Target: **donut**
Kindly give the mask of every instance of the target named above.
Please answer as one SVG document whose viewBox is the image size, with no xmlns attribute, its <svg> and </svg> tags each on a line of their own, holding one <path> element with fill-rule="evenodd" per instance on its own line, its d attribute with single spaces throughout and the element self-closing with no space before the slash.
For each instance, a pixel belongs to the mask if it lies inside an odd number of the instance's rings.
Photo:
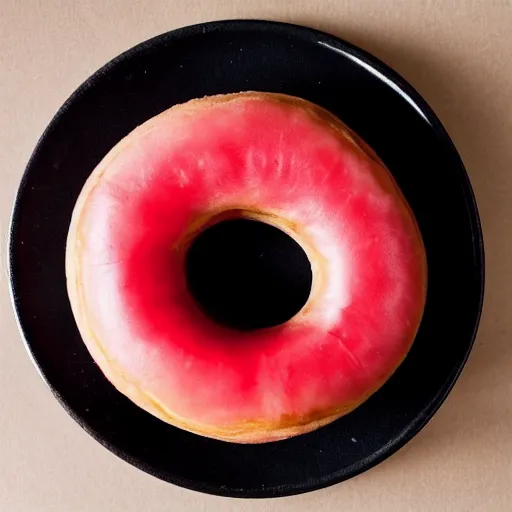
<svg viewBox="0 0 512 512">
<path fill-rule="evenodd" d="M 66 247 L 67 292 L 80 334 L 91 356 L 113 385 L 141 408 L 173 426 L 214 439 L 243 443 L 260 443 L 279 440 L 312 431 L 354 410 L 385 383 L 407 355 L 420 325 L 426 297 L 426 255 L 416 220 L 396 183 L 378 156 L 336 116 L 306 100 L 281 94 L 246 92 L 195 99 L 173 107 L 139 126 L 116 145 L 95 168 L 82 189 L 73 212 Z M 246 321 L 229 322 L 225 305 Z M 265 281 L 269 293 L 258 291 L 251 300 L 251 289 Z M 223 283 L 236 295 L 226 300 Z M 265 318 L 257 323 L 259 308 Z M 253 257 L 251 265 L 238 264 Z M 284 303 L 296 301 L 287 310 Z"/>
</svg>

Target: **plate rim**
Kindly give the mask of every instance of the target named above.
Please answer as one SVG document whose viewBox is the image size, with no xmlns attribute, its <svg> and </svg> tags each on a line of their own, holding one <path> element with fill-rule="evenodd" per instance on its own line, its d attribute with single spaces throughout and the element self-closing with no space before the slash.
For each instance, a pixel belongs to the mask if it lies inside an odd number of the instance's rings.
<svg viewBox="0 0 512 512">
<path fill-rule="evenodd" d="M 333 34 L 303 25 L 271 20 L 242 18 L 211 21 L 184 26 L 164 32 L 139 43 L 111 59 L 83 81 L 69 96 L 52 117 L 37 142 L 26 165 L 15 194 L 8 226 L 7 249 L 7 269 L 9 284 L 9 295 L 19 333 L 27 354 L 42 380 L 60 404 L 76 423 L 104 447 L 121 459 L 149 474 L 170 483 L 192 490 L 219 496 L 239 498 L 263 498 L 282 497 L 300 494 L 324 488 L 352 478 L 374 467 L 403 447 L 424 428 L 444 402 L 461 374 L 474 345 L 483 309 L 485 286 L 485 257 L 483 233 L 475 196 L 468 174 L 461 157 L 442 123 L 421 94 L 397 72 L 378 58 L 365 50 Z M 381 79 L 409 102 L 423 116 L 446 147 L 460 171 L 460 179 L 471 229 L 476 270 L 478 276 L 479 298 L 470 339 L 458 366 L 452 372 L 434 400 L 417 416 L 413 426 L 409 428 L 391 444 L 384 446 L 347 474 L 341 475 L 334 473 L 312 481 L 249 490 L 222 485 L 214 485 L 194 480 L 179 478 L 164 478 L 149 464 L 132 456 L 104 439 L 101 434 L 92 429 L 68 404 L 57 389 L 53 387 L 32 351 L 30 341 L 26 337 L 15 291 L 16 281 L 14 269 L 15 253 L 14 245 L 23 196 L 34 160 L 48 137 L 75 100 L 91 87 L 98 78 L 108 73 L 112 67 L 130 59 L 132 55 L 168 40 L 177 40 L 203 33 L 247 30 L 256 31 L 272 31 L 285 33 L 292 37 L 317 43 L 357 61 L 369 72 L 379 74 Z"/>
</svg>

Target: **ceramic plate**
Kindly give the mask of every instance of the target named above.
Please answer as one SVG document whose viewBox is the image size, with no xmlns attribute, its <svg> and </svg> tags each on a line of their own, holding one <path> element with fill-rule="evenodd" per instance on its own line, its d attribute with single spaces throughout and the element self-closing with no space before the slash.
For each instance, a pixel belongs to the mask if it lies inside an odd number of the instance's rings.
<svg viewBox="0 0 512 512">
<path fill-rule="evenodd" d="M 458 154 L 438 119 L 418 93 L 391 69 L 367 53 L 336 37 L 303 27 L 262 21 L 227 21 L 197 25 L 169 32 L 143 43 L 117 57 L 87 80 L 62 106 L 42 136 L 27 166 L 15 203 L 10 234 L 10 274 L 13 300 L 25 345 L 45 382 L 73 418 L 93 437 L 124 460 L 168 482 L 207 493 L 241 497 L 268 497 L 296 494 L 343 481 L 377 464 L 400 448 L 424 426 L 445 399 L 461 371 L 473 343 L 481 309 L 483 290 L 483 246 L 477 210 L 468 178 Z M 108 150 L 135 127 L 173 105 L 197 97 L 247 90 L 268 91 L 297 95 L 327 108 L 360 135 L 380 156 L 394 176 L 415 213 L 426 245 L 429 270 L 428 295 L 424 319 L 411 351 L 396 373 L 380 390 L 354 412 L 317 431 L 288 440 L 260 445 L 239 445 L 208 439 L 174 428 L 138 408 L 111 386 L 89 355 L 80 337 L 67 298 L 64 265 L 66 236 L 74 203 L 87 177 Z"/>
</svg>

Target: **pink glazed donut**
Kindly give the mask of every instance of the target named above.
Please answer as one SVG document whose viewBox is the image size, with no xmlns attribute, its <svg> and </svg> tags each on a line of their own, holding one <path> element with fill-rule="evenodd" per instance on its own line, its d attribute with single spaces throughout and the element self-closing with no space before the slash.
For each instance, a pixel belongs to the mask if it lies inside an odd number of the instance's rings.
<svg viewBox="0 0 512 512">
<path fill-rule="evenodd" d="M 67 242 L 66 269 L 69 298 L 81 335 L 94 360 L 114 386 L 137 405 L 166 422 L 197 434 L 232 442 L 259 443 L 278 440 L 314 430 L 350 412 L 382 386 L 404 359 L 414 340 L 423 312 L 426 293 L 426 256 L 415 218 L 391 175 L 373 151 L 332 114 L 305 100 L 280 94 L 245 92 L 198 99 L 173 107 L 135 129 L 106 155 L 86 182 L 74 209 Z M 273 225 L 294 239 L 304 250 L 311 264 L 312 282 L 309 299 L 296 315 L 282 325 L 245 332 L 218 325 L 199 308 L 187 285 L 183 264 L 189 247 L 200 233 L 223 220 L 242 218 Z"/>
</svg>

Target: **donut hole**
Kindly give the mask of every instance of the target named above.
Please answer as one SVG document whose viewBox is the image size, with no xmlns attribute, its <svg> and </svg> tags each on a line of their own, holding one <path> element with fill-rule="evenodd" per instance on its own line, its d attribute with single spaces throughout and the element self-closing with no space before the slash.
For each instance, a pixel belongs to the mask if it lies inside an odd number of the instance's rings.
<svg viewBox="0 0 512 512">
<path fill-rule="evenodd" d="M 250 219 L 239 218 L 222 221 L 204 230 L 192 242 L 185 257 L 185 269 L 188 288 L 200 309 L 216 323 L 236 330 L 247 331 L 278 326 L 288 321 L 302 309 L 310 295 L 313 276 L 310 262 L 303 248 L 290 236 L 278 228 L 266 223 Z"/>
</svg>

